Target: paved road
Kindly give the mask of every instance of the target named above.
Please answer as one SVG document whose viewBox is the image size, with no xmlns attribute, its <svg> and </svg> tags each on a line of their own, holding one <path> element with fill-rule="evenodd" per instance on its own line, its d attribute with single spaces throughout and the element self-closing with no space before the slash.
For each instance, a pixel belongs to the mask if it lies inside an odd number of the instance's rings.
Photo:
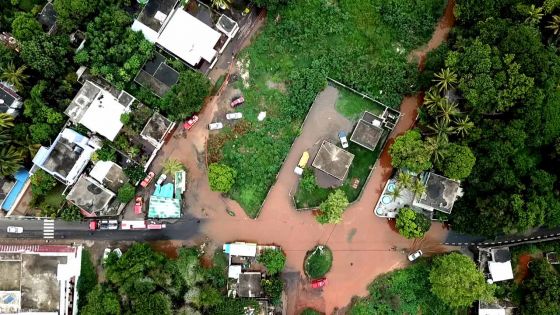
<svg viewBox="0 0 560 315">
<path fill-rule="evenodd" d="M 168 240 L 172 239 L 177 240 L 186 240 L 191 238 L 200 232 L 200 226 L 205 223 L 205 219 L 183 218 L 172 224 L 167 224 L 167 228 L 160 230 L 107 230 L 89 231 L 87 222 L 67 222 L 60 220 L 56 220 L 53 225 L 54 229 L 52 233 L 48 233 L 51 231 L 49 221 L 45 225 L 45 220 L 41 219 L 0 219 L 0 238 L 11 239 L 69 239 L 92 240 L 111 240 L 118 241 L 122 240 L 137 241 Z M 15 226 L 24 228 L 22 234 L 7 233 L 7 226 Z"/>
</svg>

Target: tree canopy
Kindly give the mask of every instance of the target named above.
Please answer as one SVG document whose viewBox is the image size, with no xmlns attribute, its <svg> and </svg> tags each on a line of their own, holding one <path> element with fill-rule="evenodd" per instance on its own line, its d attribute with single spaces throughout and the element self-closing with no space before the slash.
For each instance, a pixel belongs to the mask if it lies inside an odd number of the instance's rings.
<svg viewBox="0 0 560 315">
<path fill-rule="evenodd" d="M 224 164 L 213 163 L 209 165 L 208 170 L 208 175 L 210 187 L 213 191 L 228 192 L 234 184 L 237 173 L 234 169 Z"/>
<path fill-rule="evenodd" d="M 281 250 L 277 249 L 264 249 L 258 257 L 258 262 L 263 264 L 266 268 L 269 275 L 274 275 L 283 271 L 285 264 L 286 260 L 286 256 Z"/>
<path fill-rule="evenodd" d="M 422 238 L 429 229 L 431 225 L 431 221 L 424 214 L 416 212 L 409 208 L 405 207 L 400 209 L 396 219 L 396 227 L 401 235 L 408 239 L 415 238 Z"/>
<path fill-rule="evenodd" d="M 389 153 L 391 156 L 391 164 L 397 168 L 403 168 L 416 173 L 424 171 L 431 168 L 432 164 L 430 160 L 430 151 L 428 146 L 422 141 L 420 132 L 416 130 L 410 130 L 403 135 L 396 138 L 395 142 L 390 146 Z"/>
<path fill-rule="evenodd" d="M 342 215 L 349 203 L 345 193 L 342 189 L 337 189 L 329 194 L 327 198 L 319 207 L 320 213 L 316 218 L 319 223 L 324 224 L 336 224 L 342 222 Z"/>
</svg>

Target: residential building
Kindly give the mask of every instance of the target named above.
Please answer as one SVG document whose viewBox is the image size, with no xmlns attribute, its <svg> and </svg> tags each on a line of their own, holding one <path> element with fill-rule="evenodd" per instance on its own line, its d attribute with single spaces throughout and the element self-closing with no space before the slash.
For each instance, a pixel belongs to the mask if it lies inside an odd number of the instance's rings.
<svg viewBox="0 0 560 315">
<path fill-rule="evenodd" d="M 111 208 L 111 202 L 116 195 L 116 194 L 96 181 L 96 180 L 86 175 L 82 175 L 68 193 L 66 199 L 81 209 L 83 214 L 87 216 L 101 216 L 114 215 L 118 214 L 118 204 Z"/>
<path fill-rule="evenodd" d="M 454 203 L 458 197 L 462 196 L 463 192 L 459 182 L 431 172 L 425 174 L 422 178 L 426 178 L 424 182 L 426 186 L 426 192 L 419 196 L 416 196 L 412 205 L 419 208 L 432 212 L 436 210 L 443 212 L 447 214 L 451 213 Z"/>
<path fill-rule="evenodd" d="M 22 99 L 11 85 L 5 82 L 0 81 L 0 113 L 5 113 L 9 114 L 16 117 L 19 113 L 23 105 Z"/>
<path fill-rule="evenodd" d="M 489 283 L 511 280 L 514 278 L 511 262 L 511 254 L 508 247 L 501 247 L 497 248 L 479 248 L 479 267 L 486 276 Z"/>
</svg>

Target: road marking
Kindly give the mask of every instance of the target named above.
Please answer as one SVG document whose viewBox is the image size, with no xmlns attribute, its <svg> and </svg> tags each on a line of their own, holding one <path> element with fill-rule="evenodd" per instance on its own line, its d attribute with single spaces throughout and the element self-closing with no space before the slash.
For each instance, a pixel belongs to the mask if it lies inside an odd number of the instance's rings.
<svg viewBox="0 0 560 315">
<path fill-rule="evenodd" d="M 55 221 L 51 219 L 44 219 L 43 222 L 43 238 L 46 239 L 52 239 L 54 238 L 55 226 Z"/>
</svg>

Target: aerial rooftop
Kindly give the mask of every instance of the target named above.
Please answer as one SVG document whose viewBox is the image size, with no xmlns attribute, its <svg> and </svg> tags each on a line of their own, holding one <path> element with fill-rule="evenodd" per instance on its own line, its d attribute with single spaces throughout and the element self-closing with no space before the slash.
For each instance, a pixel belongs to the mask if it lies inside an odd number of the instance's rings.
<svg viewBox="0 0 560 315">
<path fill-rule="evenodd" d="M 128 180 L 128 178 L 125 174 L 122 168 L 118 165 L 111 161 L 97 161 L 95 165 L 89 174 L 92 178 L 96 180 L 104 186 L 108 188 L 113 192 L 118 192 L 118 189 L 122 187 Z"/>
<path fill-rule="evenodd" d="M 51 1 L 47 2 L 38 16 L 38 20 L 42 25 L 47 33 L 50 34 L 56 30 L 56 21 L 57 15 L 53 5 Z"/>
<path fill-rule="evenodd" d="M 350 140 L 369 150 L 374 151 L 382 135 L 384 130 L 380 127 L 381 125 L 380 123 L 378 126 L 371 124 L 364 120 L 360 119 L 357 124 L 351 136 Z"/>
<path fill-rule="evenodd" d="M 353 154 L 325 140 L 324 140 L 312 164 L 312 166 L 340 180 L 345 178 L 352 163 L 354 156 Z"/>
<path fill-rule="evenodd" d="M 238 296 L 243 297 L 259 297 L 263 294 L 261 283 L 261 272 L 246 272 L 239 275 L 237 291 Z"/>
<path fill-rule="evenodd" d="M 134 80 L 139 84 L 150 89 L 155 94 L 160 97 L 164 96 L 171 88 L 174 85 L 179 81 L 179 73 L 174 69 L 167 65 L 165 57 L 156 51 L 154 57 L 146 63 L 136 76 Z"/>
<path fill-rule="evenodd" d="M 155 112 L 146 124 L 140 134 L 142 138 L 149 142 L 151 144 L 157 147 L 164 139 L 165 136 L 173 125 L 173 122 L 168 119 L 157 112 Z"/>
<path fill-rule="evenodd" d="M 0 113 L 9 113 L 7 114 L 15 115 L 18 109 L 22 107 L 23 103 L 21 102 L 21 98 L 11 86 L 4 82 L 0 81 Z"/>
<path fill-rule="evenodd" d="M 149 1 L 144 7 L 138 17 L 134 22 L 131 28 L 136 31 L 142 31 L 147 40 L 153 43 L 155 42 L 168 17 L 172 12 L 178 0 L 160 0 L 156 1 Z"/>
<path fill-rule="evenodd" d="M 89 213 L 94 213 L 98 214 L 108 210 L 109 205 L 115 194 L 110 190 L 104 187 L 92 178 L 85 175 L 82 175 L 71 189 L 66 198 L 68 200 L 81 209 Z"/>
<path fill-rule="evenodd" d="M 414 205 L 429 211 L 438 210 L 445 213 L 451 213 L 455 201 L 457 197 L 462 195 L 462 190 L 459 182 L 434 173 L 429 173 L 426 182 L 426 192 L 421 197 L 416 199 L 413 204 Z"/>
</svg>

